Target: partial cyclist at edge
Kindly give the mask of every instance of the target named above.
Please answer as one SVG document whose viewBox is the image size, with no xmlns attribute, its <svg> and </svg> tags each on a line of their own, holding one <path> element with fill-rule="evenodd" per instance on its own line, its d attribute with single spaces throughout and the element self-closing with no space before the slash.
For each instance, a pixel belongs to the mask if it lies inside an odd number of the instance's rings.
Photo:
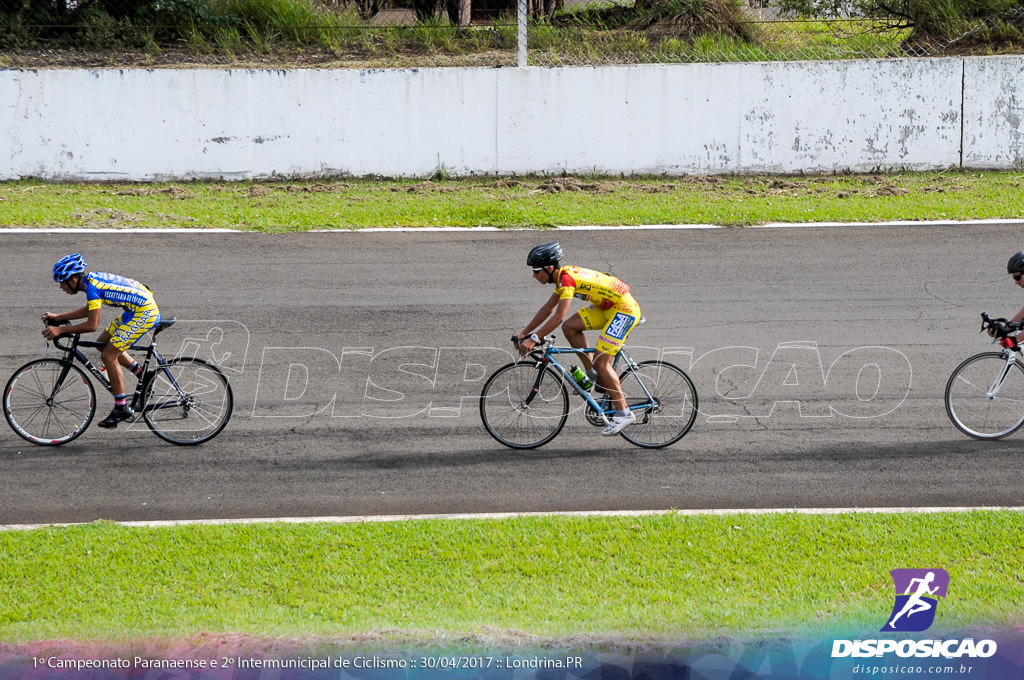
<svg viewBox="0 0 1024 680">
<path fill-rule="evenodd" d="M 574 349 L 590 348 L 584 331 L 600 330 L 592 362 L 588 355 L 580 355 L 588 375 L 598 381 L 597 388 L 607 390 L 616 411 L 602 434 L 608 436 L 615 435 L 623 428 L 635 422 L 636 418 L 629 408 L 618 377 L 613 369 L 613 362 L 631 331 L 641 319 L 641 308 L 630 292 L 630 287 L 612 275 L 572 265 L 562 265 L 563 251 L 558 241 L 535 246 L 528 254 L 527 263 L 532 269 L 534 279 L 543 285 L 554 284 L 557 288 L 515 340 L 520 353 L 525 356 L 546 336 L 560 326 L 565 338 Z M 570 317 L 569 311 L 574 296 L 591 304 Z"/>
<path fill-rule="evenodd" d="M 1024 251 L 1019 251 L 1010 258 L 1007 264 L 1007 271 L 1018 287 L 1024 288 Z M 1008 321 L 1012 324 L 1024 322 L 1024 306 Z M 988 334 L 994 338 L 996 334 L 996 328 L 988 328 Z M 1020 340 L 1019 335 L 1015 338 L 1010 338 L 1015 341 Z"/>
<path fill-rule="evenodd" d="M 1024 288 L 1024 249 L 1013 255 L 1009 260 L 1007 266 L 1008 273 L 1013 279 L 1018 287 Z M 1014 323 L 1019 323 L 1024 321 L 1024 306 L 1009 320 Z"/>
<path fill-rule="evenodd" d="M 74 253 L 59 260 L 53 267 L 53 279 L 67 295 L 75 295 L 83 291 L 86 295 L 86 306 L 64 313 L 44 313 L 41 318 L 46 326 L 41 333 L 49 341 L 61 335 L 92 333 L 99 329 L 102 305 L 117 307 L 123 310 L 122 315 L 114 319 L 98 337 L 98 342 L 106 343 L 101 352 L 116 403 L 110 414 L 97 425 L 106 428 L 115 428 L 119 423 L 132 417 L 134 413 L 127 403 L 122 366 L 126 367 L 137 377 L 141 378 L 142 367 L 126 352 L 160 321 L 160 313 L 151 290 L 137 281 L 120 275 L 98 272 L 86 272 L 87 265 L 80 253 Z M 78 319 L 86 320 L 75 325 L 51 325 Z"/>
</svg>

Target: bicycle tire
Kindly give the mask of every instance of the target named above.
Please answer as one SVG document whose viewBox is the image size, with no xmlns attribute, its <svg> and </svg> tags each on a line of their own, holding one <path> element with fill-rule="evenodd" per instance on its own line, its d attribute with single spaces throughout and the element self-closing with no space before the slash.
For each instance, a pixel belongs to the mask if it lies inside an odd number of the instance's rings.
<svg viewBox="0 0 1024 680">
<path fill-rule="evenodd" d="M 662 448 L 677 442 L 691 430 L 698 412 L 698 395 L 693 382 L 683 370 L 671 363 L 659 360 L 650 360 L 638 363 L 635 371 L 627 369 L 620 376 L 620 382 L 627 402 L 636 417 L 636 422 L 623 428 L 619 434 L 631 443 L 644 448 Z M 640 380 L 654 399 L 656 406 L 650 408 L 639 406 L 650 401 L 640 385 Z"/>
<path fill-rule="evenodd" d="M 142 408 L 142 415 L 149 428 L 160 438 L 175 445 L 190 446 L 201 444 L 215 437 L 226 427 L 233 411 L 233 393 L 228 379 L 219 368 L 203 360 L 190 357 L 182 357 L 171 360 L 147 375 L 143 391 L 145 397 Z M 182 397 L 168 376 L 168 372 L 184 393 Z"/>
<path fill-rule="evenodd" d="M 553 440 L 560 432 L 566 423 L 569 412 L 569 395 L 562 377 L 550 366 L 539 367 L 529 363 L 511 363 L 496 370 L 485 383 L 480 398 L 480 415 L 485 428 L 492 437 L 504 445 L 516 449 L 530 449 L 539 447 Z"/>
<path fill-rule="evenodd" d="M 988 393 L 1006 367 L 1006 360 L 1002 352 L 986 352 L 968 358 L 955 369 L 948 380 L 945 392 L 945 403 L 947 414 L 955 426 L 963 433 L 973 438 L 983 440 L 994 440 L 1009 436 L 1024 426 L 1024 368 L 1019 359 L 1015 360 L 994 397 L 989 397 Z"/>
<path fill-rule="evenodd" d="M 12 375 L 5 386 L 3 398 L 3 409 L 6 420 L 13 430 L 25 440 L 40 446 L 54 446 L 64 444 L 78 437 L 87 429 L 95 414 L 96 408 L 95 390 L 86 373 L 79 367 L 57 359 L 39 359 L 25 364 Z"/>
</svg>

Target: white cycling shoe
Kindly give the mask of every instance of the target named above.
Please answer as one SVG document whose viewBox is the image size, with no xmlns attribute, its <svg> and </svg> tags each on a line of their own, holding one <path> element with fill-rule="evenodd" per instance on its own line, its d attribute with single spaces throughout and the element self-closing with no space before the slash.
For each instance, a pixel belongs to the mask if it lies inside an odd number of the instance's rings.
<svg viewBox="0 0 1024 680">
<path fill-rule="evenodd" d="M 610 420 L 610 424 L 602 431 L 602 435 L 609 436 L 617 434 L 620 430 L 636 421 L 636 416 L 631 412 L 629 412 L 625 415 L 619 415 L 613 416 Z"/>
</svg>

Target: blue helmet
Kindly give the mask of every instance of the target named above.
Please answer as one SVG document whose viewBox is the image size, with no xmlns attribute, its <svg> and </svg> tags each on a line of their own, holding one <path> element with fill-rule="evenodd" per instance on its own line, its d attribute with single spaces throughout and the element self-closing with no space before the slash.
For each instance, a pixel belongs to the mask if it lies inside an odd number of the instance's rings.
<svg viewBox="0 0 1024 680">
<path fill-rule="evenodd" d="M 80 253 L 74 253 L 63 258 L 56 263 L 53 268 L 53 277 L 55 282 L 62 283 L 66 281 L 72 276 L 85 272 L 86 268 L 86 264 Z"/>
</svg>

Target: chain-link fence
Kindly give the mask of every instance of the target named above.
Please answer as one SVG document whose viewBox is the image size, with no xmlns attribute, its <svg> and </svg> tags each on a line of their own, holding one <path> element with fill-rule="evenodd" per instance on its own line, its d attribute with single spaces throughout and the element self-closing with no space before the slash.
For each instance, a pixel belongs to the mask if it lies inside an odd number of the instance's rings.
<svg viewBox="0 0 1024 680">
<path fill-rule="evenodd" d="M 1018 52 L 1024 44 L 1024 8 L 980 22 L 954 39 L 924 41 L 901 24 L 867 19 L 834 21 L 785 18 L 768 0 L 746 0 L 727 24 L 695 26 L 691 17 L 670 14 L 652 18 L 638 9 L 643 0 L 576 9 L 560 5 L 567 0 L 518 0 L 468 0 L 283 0 L 0 0 L 0 68 L 148 66 L 313 67 L 381 68 L 538 66 L 545 67 L 667 63 L 731 62 L 912 57 Z"/>
</svg>

